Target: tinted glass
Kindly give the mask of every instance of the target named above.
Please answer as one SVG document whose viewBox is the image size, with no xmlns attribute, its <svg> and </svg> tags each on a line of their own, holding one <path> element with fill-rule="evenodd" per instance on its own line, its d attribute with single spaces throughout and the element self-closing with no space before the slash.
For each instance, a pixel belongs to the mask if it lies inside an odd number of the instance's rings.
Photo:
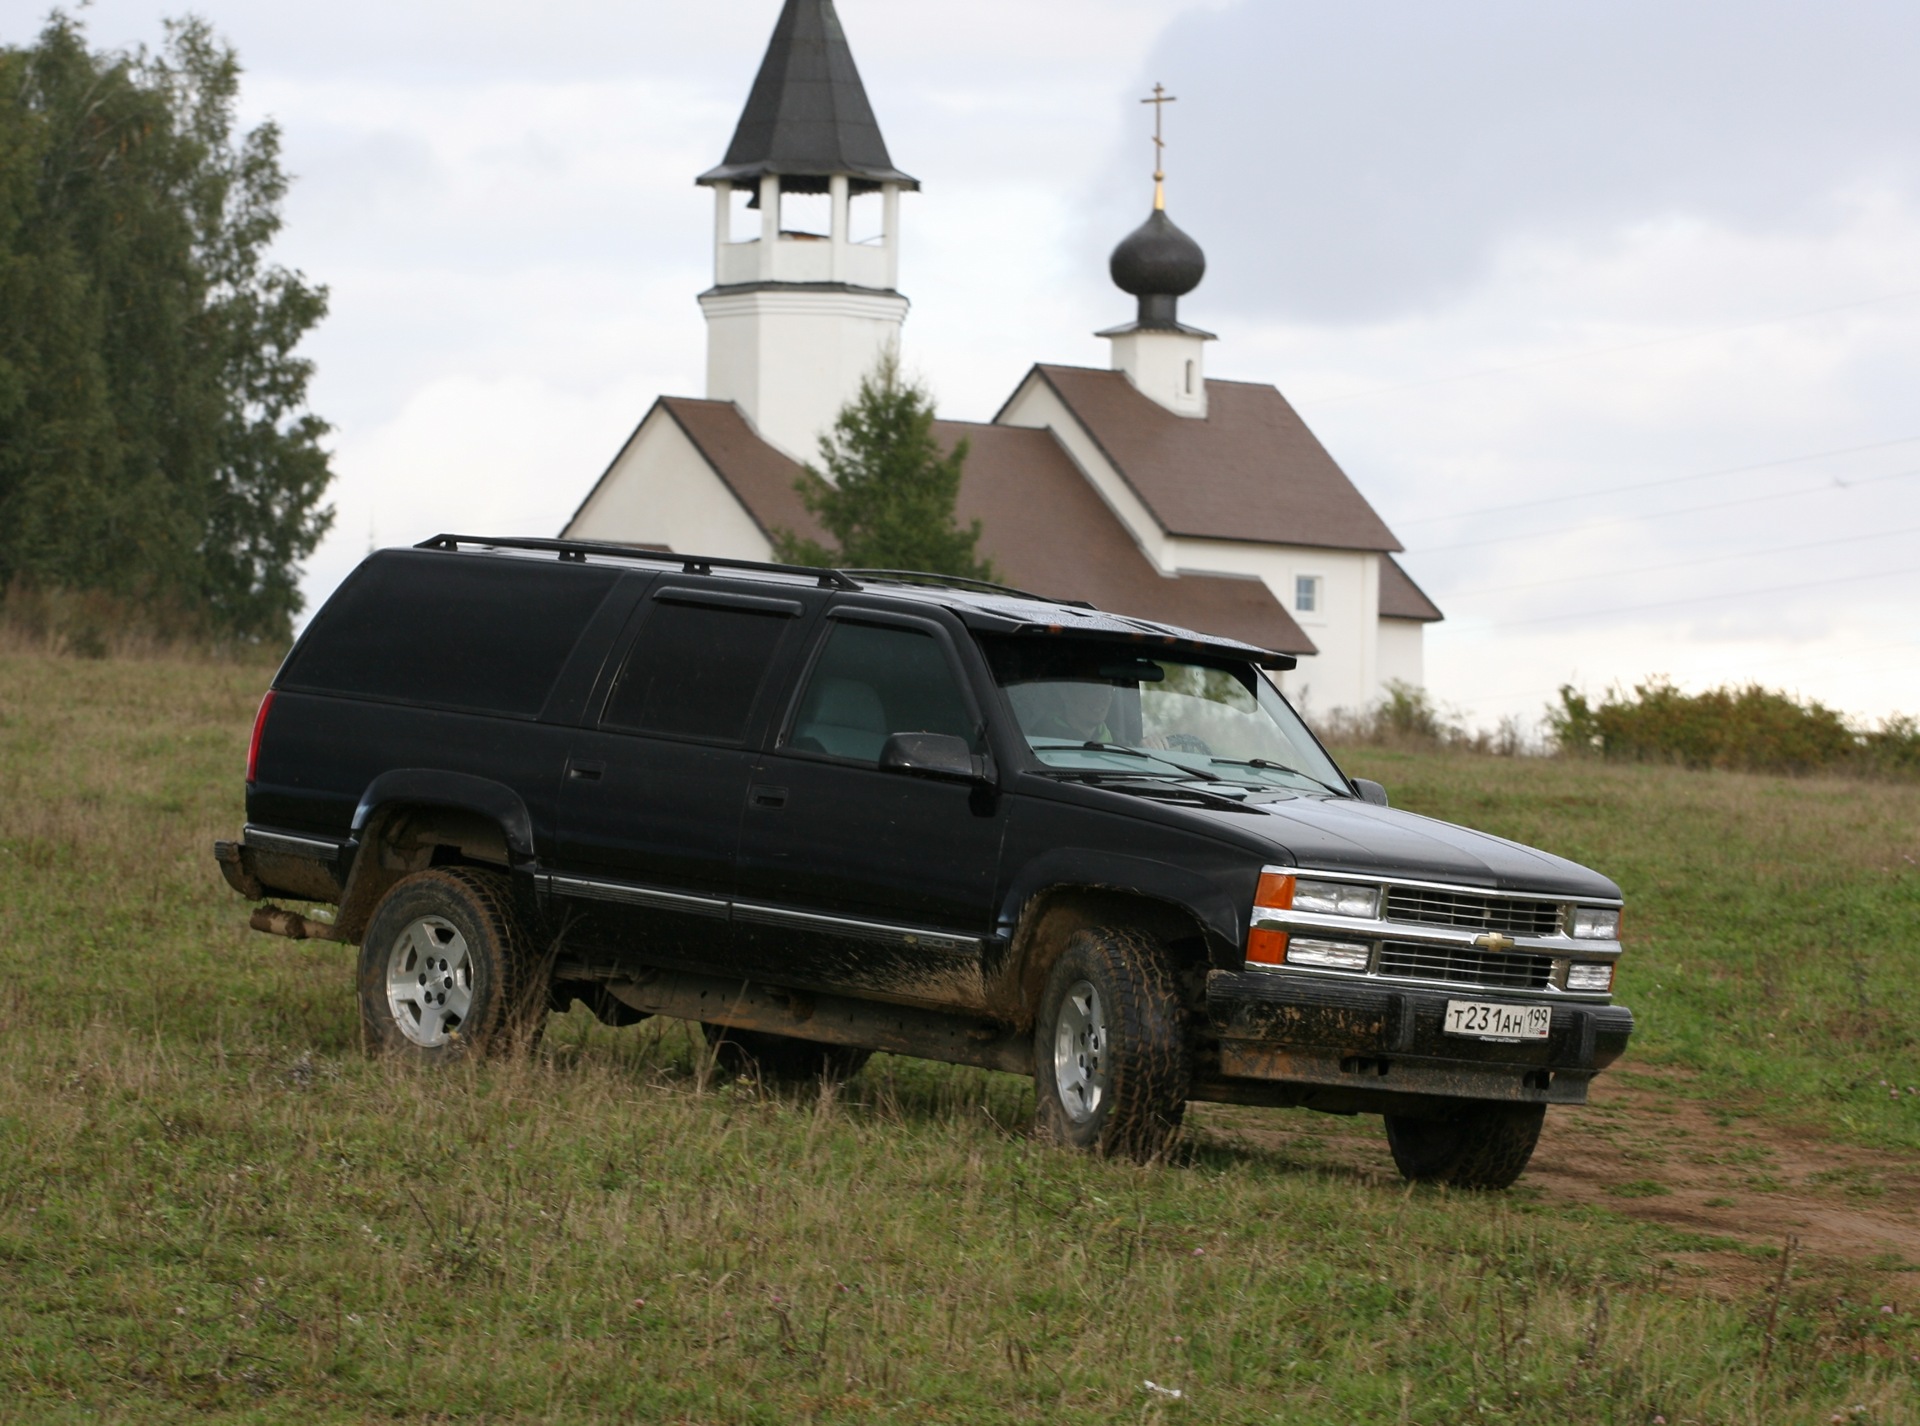
<svg viewBox="0 0 1920 1426">
<path fill-rule="evenodd" d="M 783 634 L 794 621 L 785 614 L 675 602 L 655 602 L 651 608 L 623 668 L 602 721 L 608 727 L 727 743 L 741 743 L 746 733 L 748 718 Z"/>
<path fill-rule="evenodd" d="M 460 709 L 530 716 L 537 715 L 583 629 L 620 575 L 618 570 L 522 559 L 405 551 L 372 556 L 322 609 L 280 678 L 280 686 Z"/>
<path fill-rule="evenodd" d="M 876 763 L 888 735 L 898 732 L 931 732 L 961 736 L 974 746 L 976 729 L 965 699 L 938 640 L 930 633 L 836 621 L 810 674 L 788 743 L 792 748 Z"/>
<path fill-rule="evenodd" d="M 1251 664 L 1142 655 L 1108 643 L 1053 637 L 984 640 L 989 662 L 1028 744 L 1044 764 L 1067 771 L 1090 774 L 1113 772 L 1165 777 L 1191 774 L 1205 780 L 1326 789 L 1345 795 L 1344 779 L 1279 692 Z"/>
</svg>

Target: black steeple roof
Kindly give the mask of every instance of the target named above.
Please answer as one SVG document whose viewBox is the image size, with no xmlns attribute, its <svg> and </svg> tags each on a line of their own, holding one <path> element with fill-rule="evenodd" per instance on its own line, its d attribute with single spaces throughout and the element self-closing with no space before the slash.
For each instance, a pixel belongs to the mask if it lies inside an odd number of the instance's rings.
<svg viewBox="0 0 1920 1426">
<path fill-rule="evenodd" d="M 919 181 L 893 167 L 832 0 L 786 0 L 723 163 L 700 176 L 698 184 L 750 183 L 767 174 L 780 175 L 787 191 L 825 191 L 828 175 L 849 174 L 857 190 L 888 181 L 915 190 Z"/>
</svg>

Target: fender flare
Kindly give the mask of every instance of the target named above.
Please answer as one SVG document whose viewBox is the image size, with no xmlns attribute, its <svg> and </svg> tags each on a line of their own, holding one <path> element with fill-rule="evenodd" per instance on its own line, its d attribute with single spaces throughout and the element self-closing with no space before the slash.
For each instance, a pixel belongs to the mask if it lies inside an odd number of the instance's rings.
<svg viewBox="0 0 1920 1426">
<path fill-rule="evenodd" d="M 1219 882 L 1195 870 L 1171 862 L 1085 849 L 1059 848 L 1031 859 L 1009 886 L 999 911 L 997 928 L 1010 946 L 1019 937 L 1024 911 L 1034 899 L 1053 889 L 1123 894 L 1158 902 L 1191 915 L 1207 939 L 1212 960 L 1239 965 L 1245 937 L 1245 914 Z"/>
<path fill-rule="evenodd" d="M 500 824 L 510 853 L 514 860 L 531 860 L 535 854 L 531 817 L 521 796 L 503 783 L 473 775 L 436 769 L 404 768 L 383 772 L 368 785 L 354 813 L 350 829 L 356 842 L 361 841 L 374 815 L 384 808 L 396 804 L 420 807 L 438 807 L 475 813 Z"/>
</svg>

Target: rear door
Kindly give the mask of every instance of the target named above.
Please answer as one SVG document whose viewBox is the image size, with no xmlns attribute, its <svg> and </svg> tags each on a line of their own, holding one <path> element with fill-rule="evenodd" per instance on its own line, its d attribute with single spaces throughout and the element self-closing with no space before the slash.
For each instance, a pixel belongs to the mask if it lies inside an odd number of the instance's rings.
<svg viewBox="0 0 1920 1426">
<path fill-rule="evenodd" d="M 668 579 L 643 601 L 612 674 L 572 741 L 559 797 L 559 836 L 549 887 L 564 916 L 562 955 L 585 950 L 616 965 L 659 964 L 714 970 L 727 953 L 733 861 L 756 745 L 769 717 L 775 669 L 791 651 L 808 605 L 800 597 L 710 589 Z"/>
<path fill-rule="evenodd" d="M 879 752 L 891 732 L 927 731 L 961 736 L 982 753 L 983 720 L 947 628 L 930 618 L 840 605 L 823 618 L 800 686 L 773 747 L 754 770 L 741 837 L 735 913 L 736 959 L 743 969 L 778 983 L 857 991 L 968 1009 L 982 1004 L 982 958 L 993 928 L 995 879 L 1005 820 L 1004 802 L 985 787 L 879 770 Z"/>
</svg>

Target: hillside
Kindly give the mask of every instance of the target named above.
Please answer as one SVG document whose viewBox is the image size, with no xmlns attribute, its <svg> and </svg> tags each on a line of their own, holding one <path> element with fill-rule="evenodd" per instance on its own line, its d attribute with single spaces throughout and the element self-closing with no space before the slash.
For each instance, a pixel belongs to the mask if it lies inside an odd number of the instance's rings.
<svg viewBox="0 0 1920 1426">
<path fill-rule="evenodd" d="M 1914 1243 L 1920 1073 L 1906 983 L 1920 922 L 1920 787 L 1355 750 L 1352 770 L 1384 780 L 1399 804 L 1539 844 L 1607 869 L 1627 888 L 1629 959 L 1621 994 L 1642 1016 L 1643 1038 L 1587 1110 L 1554 1112 L 1536 1171 L 1505 1196 L 1410 1190 L 1393 1175 L 1375 1122 L 1202 1106 L 1179 1163 L 1147 1169 L 1073 1159 L 1025 1139 L 1030 1089 L 1012 1078 L 880 1057 L 844 1090 L 782 1097 L 715 1080 L 677 1024 L 610 1031 L 578 1015 L 554 1019 L 539 1060 L 429 1077 L 363 1061 L 357 1048 L 347 953 L 256 935 L 214 871 L 208 844 L 241 821 L 239 766 L 265 669 L 214 663 L 89 661 L 0 653 L 0 1405 L 0 1420 L 454 1420 L 1460 1422 L 1900 1422 L 1920 1419 L 1920 1249 Z"/>
</svg>

